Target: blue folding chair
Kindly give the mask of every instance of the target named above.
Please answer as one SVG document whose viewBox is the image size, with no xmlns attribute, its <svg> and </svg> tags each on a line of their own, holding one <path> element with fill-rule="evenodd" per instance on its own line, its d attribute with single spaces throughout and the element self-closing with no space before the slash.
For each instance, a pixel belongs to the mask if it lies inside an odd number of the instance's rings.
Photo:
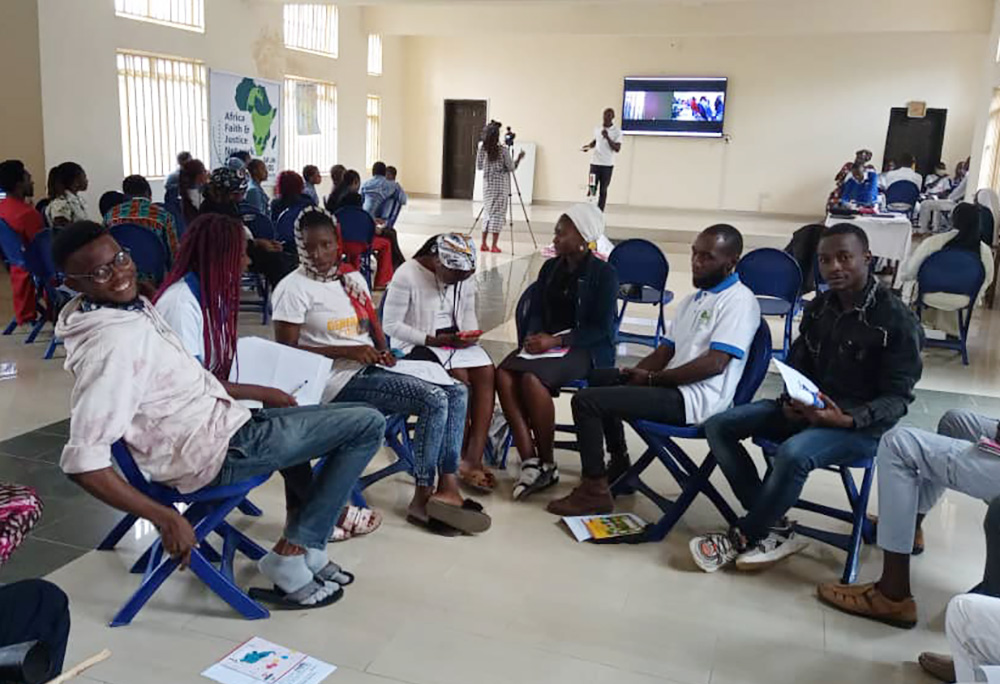
<svg viewBox="0 0 1000 684">
<path fill-rule="evenodd" d="M 112 455 L 123 475 L 130 485 L 158 503 L 171 507 L 188 506 L 182 513 L 194 529 L 199 546 L 192 550 L 190 568 L 212 591 L 247 619 L 269 618 L 269 612 L 236 585 L 233 574 L 234 552 L 239 551 L 252 560 L 258 560 L 266 554 L 265 550 L 225 521 L 226 516 L 243 501 L 250 491 L 268 480 L 271 475 L 263 475 L 241 482 L 219 487 L 206 487 L 190 494 L 183 494 L 172 488 L 145 479 L 123 441 L 118 441 L 112 447 Z M 144 573 L 140 585 L 112 620 L 109 626 L 116 627 L 129 624 L 136 615 L 163 583 L 178 568 L 178 561 L 164 555 L 162 543 L 159 537 L 132 568 L 132 573 Z M 98 550 L 112 550 L 139 519 L 128 513 L 98 546 Z M 208 536 L 214 532 L 224 539 L 221 556 L 207 541 Z"/>
<path fill-rule="evenodd" d="M 274 223 L 271 218 L 255 209 L 247 204 L 239 204 L 239 210 L 244 224 L 256 239 L 261 239 L 276 240 L 276 231 Z"/>
<path fill-rule="evenodd" d="M 334 213 L 340 226 L 341 237 L 345 243 L 354 243 L 366 246 L 359 256 L 359 270 L 365 278 L 369 287 L 372 287 L 373 275 L 371 265 L 371 260 L 374 254 L 373 245 L 376 228 L 374 219 L 361 207 L 347 206 L 339 209 Z M 344 244 L 340 249 L 344 252 Z"/>
<path fill-rule="evenodd" d="M 887 188 L 885 193 L 886 203 L 886 208 L 891 212 L 904 214 L 912 220 L 913 212 L 920 195 L 920 189 L 915 183 L 905 180 L 899 180 L 894 182 Z"/>
<path fill-rule="evenodd" d="M 174 195 L 171 199 L 160 204 L 173 218 L 178 238 L 182 238 L 186 228 L 186 222 L 184 218 L 183 210 L 178 196 Z"/>
<path fill-rule="evenodd" d="M 274 224 L 276 239 L 286 245 L 295 246 L 294 227 L 295 223 L 299 215 L 307 205 L 300 204 L 286 209 L 279 215 L 277 220 Z"/>
<path fill-rule="evenodd" d="M 5 262 L 10 266 L 15 266 L 25 271 L 30 272 L 25 261 L 25 248 L 20 236 L 4 221 L 0 219 L 0 248 Z M 46 319 L 38 308 L 44 304 L 41 300 L 41 293 L 36 282 L 36 309 L 39 317 L 33 322 L 26 343 L 32 343 L 44 326 Z M 4 329 L 2 334 L 6 336 L 11 335 L 18 327 L 16 315 Z"/>
<path fill-rule="evenodd" d="M 791 343 L 793 322 L 802 287 L 802 275 L 800 267 L 793 257 L 784 251 L 772 248 L 762 248 L 746 253 L 738 264 L 736 271 L 741 281 L 745 285 L 755 294 L 763 316 L 776 316 L 784 318 L 785 327 L 783 341 L 781 349 L 773 350 L 773 357 L 783 360 L 787 357 Z"/>
<path fill-rule="evenodd" d="M 36 235 L 25 251 L 25 262 L 36 283 L 36 291 L 44 292 L 45 316 L 54 324 L 62 307 L 74 293 L 63 288 L 62 283 L 62 274 L 57 271 L 52 254 L 52 230 L 46 229 Z M 52 359 L 56 348 L 63 342 L 53 333 L 43 358 L 47 360 Z"/>
<path fill-rule="evenodd" d="M 140 277 L 151 279 L 157 285 L 162 283 L 167 271 L 167 254 L 165 246 L 158 236 L 151 231 L 141 226 L 133 224 L 121 224 L 110 227 L 110 232 L 121 247 L 129 249 L 133 260 Z"/>
<path fill-rule="evenodd" d="M 615 246 L 608 258 L 608 263 L 615 267 L 619 278 L 620 288 L 618 297 L 621 303 L 616 322 L 618 329 L 617 342 L 634 343 L 657 348 L 665 331 L 664 307 L 673 300 L 674 294 L 666 288 L 669 272 L 669 264 L 663 252 L 653 243 L 642 239 L 628 239 Z M 653 305 L 658 306 L 658 316 L 654 336 L 623 332 L 620 329 L 629 303 Z"/>
<path fill-rule="evenodd" d="M 856 581 L 860 560 L 860 549 L 862 542 L 874 543 L 874 527 L 867 517 L 867 508 L 875 472 L 877 448 L 877 441 L 872 440 L 870 452 L 845 465 L 828 467 L 823 470 L 838 473 L 842 479 L 850 509 L 845 510 L 801 499 L 793 507 L 846 522 L 851 524 L 851 532 L 847 534 L 834 532 L 796 523 L 795 530 L 803 535 L 831 545 L 847 552 L 847 557 L 842 577 L 843 584 L 851 584 Z M 753 442 L 760 447 L 769 462 L 781 445 L 767 440 L 754 438 Z M 851 472 L 851 468 L 864 469 L 860 490 Z"/>
<path fill-rule="evenodd" d="M 968 298 L 968 305 L 956 311 L 959 325 L 959 339 L 926 340 L 926 345 L 956 350 L 961 353 L 963 365 L 969 365 L 967 344 L 968 334 L 974 307 L 985 280 L 985 271 L 979 254 L 962 250 L 946 249 L 933 254 L 924 261 L 919 270 L 917 278 L 918 292 L 916 303 L 917 313 L 921 316 L 925 308 L 932 308 L 925 301 L 926 296 L 932 294 L 946 294 L 961 295 Z"/>
<path fill-rule="evenodd" d="M 260 312 L 262 325 L 268 325 L 271 313 L 271 291 L 270 286 L 263 274 L 250 272 L 242 275 L 241 283 L 244 290 L 250 290 L 257 294 L 256 298 L 250 299 L 241 299 L 240 306 L 240 311 L 253 312 Z M 259 212 L 247 204 L 240 204 L 239 208 L 244 225 L 249 229 L 254 238 L 259 239 L 276 240 L 276 227 L 269 217 Z"/>
<path fill-rule="evenodd" d="M 730 525 L 738 518 L 726 501 L 710 481 L 710 477 L 717 464 L 715 457 L 710 452 L 699 467 L 674 440 L 681 439 L 705 439 L 702 426 L 671 426 L 644 420 L 634 420 L 629 423 L 647 445 L 647 451 L 612 486 L 612 494 L 616 496 L 638 490 L 656 504 L 664 513 L 658 521 L 649 525 L 636 542 L 660 541 L 671 531 L 699 494 L 707 496 Z M 749 350 L 745 367 L 734 397 L 734 405 L 742 405 L 750 402 L 766 375 L 771 355 L 771 339 L 768 324 L 762 319 Z M 680 495 L 673 500 L 663 496 L 644 483 L 640 475 L 657 459 L 661 462 L 682 488 Z"/>
</svg>

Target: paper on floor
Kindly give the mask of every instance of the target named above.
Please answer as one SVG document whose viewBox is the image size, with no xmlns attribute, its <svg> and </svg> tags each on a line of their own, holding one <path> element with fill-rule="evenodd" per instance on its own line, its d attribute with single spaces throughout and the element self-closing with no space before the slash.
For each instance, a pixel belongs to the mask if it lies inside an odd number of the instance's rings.
<svg viewBox="0 0 1000 684">
<path fill-rule="evenodd" d="M 262 682 L 288 684 L 318 684 L 336 670 L 335 666 L 318 660 L 307 655 L 270 642 L 259 637 L 253 637 L 232 651 L 221 660 L 200 674 L 205 677 L 224 684 L 258 684 Z"/>
</svg>

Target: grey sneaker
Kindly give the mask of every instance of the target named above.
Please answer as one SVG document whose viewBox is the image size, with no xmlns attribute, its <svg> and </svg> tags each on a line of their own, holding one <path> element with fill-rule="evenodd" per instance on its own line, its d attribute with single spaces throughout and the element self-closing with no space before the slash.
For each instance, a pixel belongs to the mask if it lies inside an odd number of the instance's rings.
<svg viewBox="0 0 1000 684">
<path fill-rule="evenodd" d="M 710 533 L 693 538 L 689 544 L 689 549 L 695 562 L 702 571 L 709 573 L 714 572 L 735 561 L 744 550 L 739 532 L 735 527 L 728 531 Z"/>
<path fill-rule="evenodd" d="M 803 550 L 808 546 L 808 542 L 798 536 L 795 532 L 790 530 L 786 532 L 773 530 L 765 538 L 737 557 L 736 562 L 737 569 L 751 571 L 765 569 L 790 556 Z"/>
<path fill-rule="evenodd" d="M 541 463 L 538 458 L 525 460 L 521 465 L 519 479 L 513 490 L 513 499 L 521 500 L 532 494 L 553 486 L 559 482 L 559 472 L 555 463 Z"/>
</svg>

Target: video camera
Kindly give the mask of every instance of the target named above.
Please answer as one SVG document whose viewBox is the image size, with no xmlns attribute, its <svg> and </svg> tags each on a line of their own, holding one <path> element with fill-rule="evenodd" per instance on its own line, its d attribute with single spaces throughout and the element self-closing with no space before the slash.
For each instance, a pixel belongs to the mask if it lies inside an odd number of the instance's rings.
<svg viewBox="0 0 1000 684">
<path fill-rule="evenodd" d="M 496 120 L 491 120 L 484 128 L 481 135 L 481 140 L 484 141 L 495 131 L 498 138 L 500 137 L 500 130 L 502 126 L 502 123 Z M 510 126 L 506 126 L 506 133 L 503 137 L 504 143 L 507 147 L 513 147 L 517 134 L 513 132 Z"/>
</svg>

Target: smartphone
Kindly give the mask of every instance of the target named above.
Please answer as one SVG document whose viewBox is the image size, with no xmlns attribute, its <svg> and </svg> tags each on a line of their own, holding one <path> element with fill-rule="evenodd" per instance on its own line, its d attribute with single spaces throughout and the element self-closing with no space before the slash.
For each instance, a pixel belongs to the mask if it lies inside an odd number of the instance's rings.
<svg viewBox="0 0 1000 684">
<path fill-rule="evenodd" d="M 469 339 L 473 339 L 482 336 L 483 332 L 482 330 L 476 330 L 472 331 L 459 331 L 457 334 L 459 338 L 464 340 Z"/>
</svg>

